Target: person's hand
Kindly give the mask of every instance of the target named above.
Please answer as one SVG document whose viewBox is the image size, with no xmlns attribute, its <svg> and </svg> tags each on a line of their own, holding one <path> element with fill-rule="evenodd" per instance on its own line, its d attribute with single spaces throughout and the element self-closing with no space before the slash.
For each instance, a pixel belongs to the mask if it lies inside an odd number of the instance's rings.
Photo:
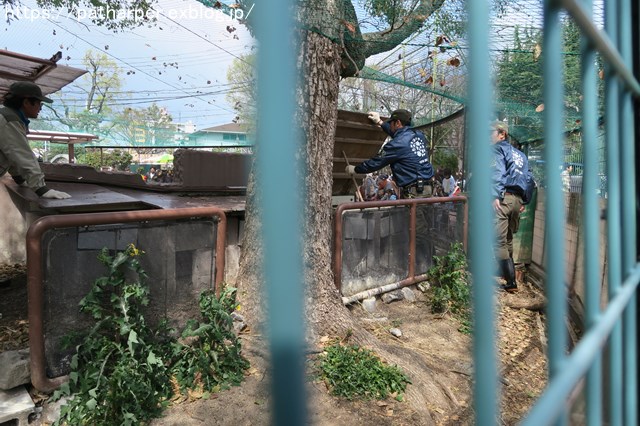
<svg viewBox="0 0 640 426">
<path fill-rule="evenodd" d="M 351 165 L 347 165 L 345 169 L 345 173 L 349 174 L 351 176 L 355 175 L 355 166 Z"/>
<path fill-rule="evenodd" d="M 378 112 L 376 112 L 370 111 L 372 112 L 368 112 L 368 119 L 372 121 L 373 123 L 378 125 L 382 124 L 382 121 Z"/>
<path fill-rule="evenodd" d="M 501 210 L 501 203 L 500 199 L 494 199 L 493 204 L 494 209 L 496 213 L 499 213 Z"/>
<path fill-rule="evenodd" d="M 525 210 L 525 206 L 523 205 L 521 205 L 519 211 L 519 213 L 523 213 Z"/>
<path fill-rule="evenodd" d="M 41 198 L 52 199 L 66 199 L 71 198 L 71 194 L 70 196 L 69 194 L 64 192 L 51 189 L 50 189 L 41 196 Z"/>
</svg>

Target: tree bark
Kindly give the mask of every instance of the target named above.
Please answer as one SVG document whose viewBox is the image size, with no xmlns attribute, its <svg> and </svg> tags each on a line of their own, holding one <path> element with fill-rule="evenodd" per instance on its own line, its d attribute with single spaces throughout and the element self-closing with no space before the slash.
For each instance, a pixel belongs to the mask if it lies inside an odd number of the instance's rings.
<svg viewBox="0 0 640 426">
<path fill-rule="evenodd" d="M 299 176 L 300 187 L 304 189 L 304 214 L 303 247 L 305 298 L 305 308 L 308 344 L 314 347 L 321 336 L 334 337 L 374 349 L 383 359 L 404 369 L 411 377 L 413 384 L 407 390 L 407 400 L 429 425 L 432 421 L 428 407 L 429 397 L 445 405 L 450 401 L 434 380 L 432 367 L 424 362 L 414 351 L 382 343 L 360 326 L 342 303 L 340 295 L 333 282 L 332 259 L 332 237 L 333 217 L 331 190 L 334 140 L 337 121 L 337 110 L 340 75 L 344 71 L 341 59 L 344 53 L 340 35 L 344 28 L 340 24 L 344 11 L 344 0 L 309 1 L 303 3 L 315 21 L 308 19 L 299 34 L 298 59 L 299 80 L 297 92 L 299 103 L 297 114 L 288 125 L 300 126 L 304 141 L 298 154 L 306 166 L 306 174 Z M 236 282 L 241 310 L 253 333 L 262 334 L 266 311 L 262 269 L 263 249 L 261 242 L 260 188 L 257 184 L 260 180 L 255 167 L 251 173 L 247 190 L 246 222 L 238 277 Z M 260 143 L 258 139 L 256 155 L 260 155 Z M 298 15 L 305 16 L 305 9 Z"/>
<path fill-rule="evenodd" d="M 340 72 L 340 47 L 327 38 L 312 32 L 304 32 L 300 44 L 299 66 L 302 71 L 301 88 L 301 104 L 299 110 L 299 122 L 306 138 L 305 151 L 307 171 L 304 184 L 306 192 L 305 219 L 305 243 L 304 260 L 307 286 L 306 297 L 306 311 L 311 339 L 320 335 L 339 335 L 345 333 L 351 322 L 347 309 L 342 304 L 338 291 L 334 286 L 331 260 L 332 222 L 331 188 L 333 161 L 333 149 L 337 118 L 337 108 Z"/>
<path fill-rule="evenodd" d="M 298 64 L 301 74 L 298 91 L 300 104 L 295 122 L 301 127 L 306 143 L 302 144 L 301 158 L 305 159 L 306 173 L 299 177 L 301 187 L 305 190 L 304 209 L 304 235 L 305 299 L 308 336 L 311 341 L 321 335 L 344 335 L 352 324 L 347 308 L 343 306 L 338 290 L 334 286 L 331 260 L 332 236 L 332 216 L 331 193 L 333 147 L 336 124 L 341 48 L 327 38 L 314 32 L 301 31 Z M 245 233 L 237 282 L 241 307 L 255 328 L 264 318 L 265 310 L 263 292 L 261 229 L 260 215 L 257 209 L 259 202 L 259 188 L 256 184 L 260 179 L 254 167 L 249 180 Z"/>
</svg>

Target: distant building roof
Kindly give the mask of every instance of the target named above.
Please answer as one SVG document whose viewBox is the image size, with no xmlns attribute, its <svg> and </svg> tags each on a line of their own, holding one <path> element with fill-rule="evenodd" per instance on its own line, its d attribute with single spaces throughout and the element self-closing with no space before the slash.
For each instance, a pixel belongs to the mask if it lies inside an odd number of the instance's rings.
<svg viewBox="0 0 640 426">
<path fill-rule="evenodd" d="M 198 134 L 203 132 L 208 133 L 218 133 L 222 132 L 229 133 L 239 133 L 246 134 L 246 132 L 239 124 L 235 123 L 229 123 L 221 125 L 207 128 L 206 128 L 199 131 Z"/>
</svg>

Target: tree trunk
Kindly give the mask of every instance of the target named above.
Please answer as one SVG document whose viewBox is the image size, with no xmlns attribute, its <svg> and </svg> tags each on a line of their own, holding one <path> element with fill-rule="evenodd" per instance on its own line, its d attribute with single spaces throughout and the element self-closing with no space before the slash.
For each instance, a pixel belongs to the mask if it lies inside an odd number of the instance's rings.
<svg viewBox="0 0 640 426">
<path fill-rule="evenodd" d="M 334 140 L 337 121 L 337 108 L 340 72 L 340 47 L 325 37 L 311 32 L 305 32 L 301 41 L 301 53 L 299 59 L 299 66 L 302 71 L 301 87 L 302 95 L 302 103 L 299 109 L 299 120 L 306 138 L 307 175 L 304 183 L 307 193 L 305 211 L 305 251 L 304 256 L 307 288 L 306 297 L 306 309 L 309 331 L 312 339 L 321 335 L 339 335 L 344 333 L 351 322 L 348 311 L 342 304 L 340 296 L 334 284 L 332 269 L 332 207 L 331 198 Z"/>
<path fill-rule="evenodd" d="M 299 157 L 304 159 L 307 172 L 301 179 L 300 186 L 306 190 L 304 212 L 304 237 L 303 246 L 305 286 L 305 309 L 307 325 L 307 344 L 315 346 L 321 336 L 337 337 L 373 349 L 385 360 L 402 368 L 410 375 L 413 384 L 407 389 L 407 401 L 422 418 L 421 424 L 433 424 L 428 407 L 430 399 L 446 406 L 448 398 L 434 379 L 432 366 L 425 363 L 415 351 L 386 344 L 378 340 L 357 323 L 343 304 L 340 295 L 333 282 L 332 257 L 333 212 L 331 202 L 334 137 L 337 123 L 337 112 L 342 46 L 331 41 L 330 34 L 301 30 L 297 65 L 301 75 L 298 88 L 299 106 L 297 115 L 290 125 L 299 125 L 305 138 Z M 262 326 L 265 320 L 265 292 L 262 268 L 263 250 L 261 242 L 261 216 L 257 208 L 260 204 L 259 178 L 254 167 L 250 176 L 247 191 L 246 222 L 237 285 L 241 311 L 254 334 L 262 335 Z M 324 1 L 316 10 L 336 11 L 336 4 L 343 0 Z M 339 22 L 337 11 L 332 15 L 333 21 Z M 257 151 L 261 149 L 258 140 Z"/>
<path fill-rule="evenodd" d="M 306 140 L 301 156 L 306 159 L 306 173 L 300 178 L 306 192 L 304 211 L 305 224 L 304 255 L 306 294 L 305 298 L 308 335 L 312 341 L 319 335 L 342 335 L 350 328 L 351 320 L 347 308 L 342 305 L 340 296 L 333 283 L 332 262 L 332 217 L 331 194 L 333 146 L 337 119 L 337 108 L 339 81 L 340 47 L 325 37 L 312 32 L 303 31 L 301 35 L 298 63 L 301 74 L 299 90 L 300 105 L 296 119 Z M 260 238 L 261 224 L 257 208 L 259 195 L 254 168 L 249 181 L 245 233 L 237 283 L 242 309 L 254 327 L 264 320 L 263 291 L 263 279 L 260 267 L 263 258 Z"/>
</svg>

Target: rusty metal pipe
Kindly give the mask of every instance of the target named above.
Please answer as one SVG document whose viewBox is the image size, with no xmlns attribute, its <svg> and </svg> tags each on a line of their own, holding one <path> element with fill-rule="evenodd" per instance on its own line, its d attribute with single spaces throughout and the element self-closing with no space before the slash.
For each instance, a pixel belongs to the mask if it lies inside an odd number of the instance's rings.
<svg viewBox="0 0 640 426">
<path fill-rule="evenodd" d="M 226 232 L 226 215 L 222 209 L 215 207 L 203 207 L 197 208 L 111 212 L 46 216 L 35 221 L 29 228 L 26 235 L 28 307 L 30 357 L 31 379 L 33 386 L 41 392 L 50 392 L 56 389 L 67 380 L 66 376 L 51 379 L 46 376 L 44 336 L 43 329 L 43 294 L 42 247 L 41 243 L 42 237 L 46 231 L 58 228 L 151 221 L 170 220 L 197 217 L 217 217 L 219 221 L 217 226 L 216 237 L 216 252 L 214 289 L 217 293 L 224 278 Z"/>
<path fill-rule="evenodd" d="M 409 278 L 413 278 L 415 274 L 416 264 L 416 247 L 417 225 L 417 204 L 414 203 L 410 205 L 409 230 L 409 255 L 408 274 Z"/>
<path fill-rule="evenodd" d="M 342 268 L 342 239 L 343 234 L 342 215 L 347 210 L 362 210 L 372 208 L 406 206 L 410 207 L 410 245 L 409 276 L 407 280 L 413 280 L 415 277 L 415 243 L 416 209 L 417 205 L 422 204 L 435 204 L 447 202 L 460 203 L 465 203 L 464 213 L 463 244 L 466 250 L 467 238 L 467 225 L 468 213 L 467 198 L 464 196 L 455 196 L 453 197 L 438 197 L 424 198 L 404 199 L 389 201 L 376 201 L 344 203 L 339 205 L 336 209 L 334 220 L 334 238 L 333 245 L 334 249 L 333 262 L 334 284 L 339 292 L 341 288 Z M 403 284 L 406 280 L 401 280 Z"/>
</svg>

